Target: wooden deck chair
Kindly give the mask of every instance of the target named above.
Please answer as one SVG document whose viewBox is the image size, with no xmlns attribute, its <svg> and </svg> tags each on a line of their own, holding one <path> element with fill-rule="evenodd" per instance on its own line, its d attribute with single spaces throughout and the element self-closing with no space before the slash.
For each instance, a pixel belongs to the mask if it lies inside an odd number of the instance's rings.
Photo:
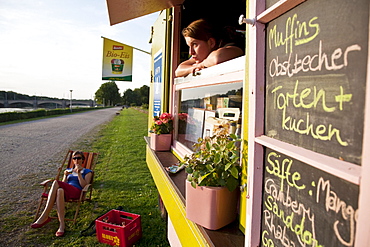
<svg viewBox="0 0 370 247">
<path fill-rule="evenodd" d="M 83 152 L 85 159 L 82 165 L 85 168 L 92 170 L 92 176 L 90 184 L 88 184 L 82 189 L 81 194 L 79 199 L 71 199 L 66 201 L 66 203 L 77 203 L 74 218 L 65 218 L 66 221 L 73 221 L 75 224 L 81 203 L 88 200 L 91 200 L 92 190 L 92 185 L 94 176 L 94 172 L 95 166 L 97 162 L 98 157 L 98 153 L 88 152 Z M 73 166 L 72 154 L 75 152 L 73 150 L 69 150 L 66 155 L 62 163 L 62 165 L 58 168 L 58 172 L 55 179 L 49 179 L 44 181 L 39 185 L 43 186 L 43 193 L 41 194 L 41 198 L 39 203 L 35 217 L 35 221 L 39 217 L 42 206 L 45 205 L 48 197 L 48 192 L 54 180 L 60 180 L 60 177 L 63 177 L 63 173 L 65 169 L 74 167 Z M 49 217 L 52 218 L 58 218 L 56 217 Z"/>
</svg>

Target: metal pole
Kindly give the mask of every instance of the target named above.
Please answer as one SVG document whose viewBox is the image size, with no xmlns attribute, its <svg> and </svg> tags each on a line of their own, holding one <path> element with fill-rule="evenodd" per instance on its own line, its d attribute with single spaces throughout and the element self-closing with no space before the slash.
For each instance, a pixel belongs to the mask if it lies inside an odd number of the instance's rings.
<svg viewBox="0 0 370 247">
<path fill-rule="evenodd" d="M 74 90 L 70 90 L 70 112 L 72 112 L 72 91 Z"/>
<path fill-rule="evenodd" d="M 9 104 L 8 105 L 7 91 L 5 91 L 5 98 L 4 107 L 7 108 Z"/>
</svg>

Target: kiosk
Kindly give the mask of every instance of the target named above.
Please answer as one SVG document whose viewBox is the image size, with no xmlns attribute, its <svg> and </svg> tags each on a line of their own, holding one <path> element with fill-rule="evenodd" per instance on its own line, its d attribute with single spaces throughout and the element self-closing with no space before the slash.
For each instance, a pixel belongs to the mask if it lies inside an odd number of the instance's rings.
<svg viewBox="0 0 370 247">
<path fill-rule="evenodd" d="M 369 48 L 369 0 L 234 0 L 221 2 L 186 0 L 169 1 L 141 0 L 107 0 L 111 25 L 160 10 L 159 15 L 152 29 L 152 76 L 148 122 L 149 127 L 153 117 L 167 111 L 175 116 L 175 126 L 170 152 L 154 152 L 149 145 L 149 136 L 144 138 L 148 141 L 146 159 L 160 196 L 159 200 L 163 216 L 168 220 L 168 238 L 172 246 L 357 246 L 370 246 L 370 213 L 366 206 L 370 203 L 370 194 L 366 192 L 370 185 L 370 130 Z M 241 147 L 242 179 L 240 186 L 239 216 L 236 221 L 217 231 L 207 230 L 187 219 L 185 212 L 185 170 L 170 175 L 165 168 L 177 163 L 192 152 L 192 144 L 205 135 L 207 117 L 216 116 L 218 108 L 237 108 L 239 116 L 237 120 L 244 143 Z M 234 26 L 245 35 L 245 55 L 201 71 L 197 74 L 175 79 L 174 72 L 178 64 L 188 57 L 188 49 L 181 35 L 181 29 L 194 20 L 207 17 Z M 194 124 L 184 126 L 184 115 L 193 120 Z M 240 18 L 241 25 L 237 22 L 242 14 L 247 18 Z"/>
</svg>

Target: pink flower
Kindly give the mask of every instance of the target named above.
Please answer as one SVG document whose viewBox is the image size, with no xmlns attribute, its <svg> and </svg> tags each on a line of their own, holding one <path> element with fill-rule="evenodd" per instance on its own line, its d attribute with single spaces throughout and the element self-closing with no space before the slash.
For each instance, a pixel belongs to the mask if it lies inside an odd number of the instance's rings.
<svg viewBox="0 0 370 247">
<path fill-rule="evenodd" d="M 189 114 L 185 113 L 179 113 L 178 116 L 180 121 L 186 121 L 187 119 L 187 115 Z"/>
<path fill-rule="evenodd" d="M 158 117 L 159 116 L 154 116 L 153 122 L 149 132 L 157 134 L 170 134 L 173 129 L 173 118 L 171 114 L 169 113 L 163 113 Z"/>
<path fill-rule="evenodd" d="M 166 119 L 167 121 L 172 119 L 172 115 L 169 113 L 163 113 L 160 115 L 160 119 L 162 120 Z"/>
</svg>

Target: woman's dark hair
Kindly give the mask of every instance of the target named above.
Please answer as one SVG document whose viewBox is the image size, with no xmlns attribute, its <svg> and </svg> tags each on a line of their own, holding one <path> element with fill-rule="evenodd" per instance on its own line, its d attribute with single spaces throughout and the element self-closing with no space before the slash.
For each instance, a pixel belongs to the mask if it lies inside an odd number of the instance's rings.
<svg viewBox="0 0 370 247">
<path fill-rule="evenodd" d="M 200 40 L 204 41 L 208 41 L 210 38 L 214 38 L 216 42 L 216 47 L 221 47 L 227 44 L 229 44 L 240 47 L 243 51 L 245 47 L 245 38 L 243 34 L 239 32 L 237 32 L 235 27 L 229 26 L 222 27 L 218 24 L 211 24 L 211 22 L 204 19 L 200 19 L 195 21 L 194 21 L 182 30 L 182 35 L 185 37 L 189 37 Z"/>
<path fill-rule="evenodd" d="M 76 151 L 74 152 L 73 152 L 72 156 L 79 155 L 82 157 L 82 160 L 85 160 L 85 157 L 82 151 Z"/>
<path fill-rule="evenodd" d="M 200 19 L 195 21 L 194 21 L 182 30 L 182 35 L 185 37 L 189 37 L 200 40 L 204 41 L 208 41 L 210 38 L 214 38 L 218 44 L 220 37 L 218 30 L 211 24 L 204 19 Z"/>
<path fill-rule="evenodd" d="M 225 26 L 222 30 L 222 35 L 221 33 L 222 39 L 222 44 L 219 46 L 223 46 L 227 44 L 231 44 L 240 48 L 244 51 L 245 47 L 245 37 L 244 33 L 241 32 L 236 30 L 236 28 L 232 26 Z"/>
</svg>

